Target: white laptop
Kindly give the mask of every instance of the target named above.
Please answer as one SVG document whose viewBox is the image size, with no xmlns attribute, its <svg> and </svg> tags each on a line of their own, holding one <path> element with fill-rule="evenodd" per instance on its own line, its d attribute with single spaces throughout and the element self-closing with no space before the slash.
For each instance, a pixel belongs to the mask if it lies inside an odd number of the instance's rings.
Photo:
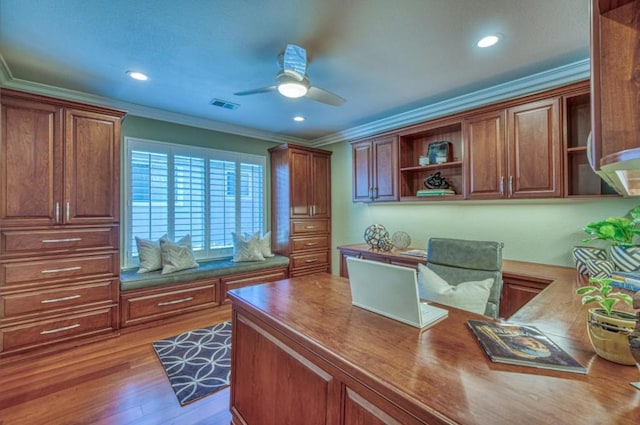
<svg viewBox="0 0 640 425">
<path fill-rule="evenodd" d="M 416 273 L 415 269 L 348 257 L 347 262 L 353 306 L 357 306 L 419 328 L 423 328 L 447 317 L 449 311 L 420 301 Z"/>
</svg>

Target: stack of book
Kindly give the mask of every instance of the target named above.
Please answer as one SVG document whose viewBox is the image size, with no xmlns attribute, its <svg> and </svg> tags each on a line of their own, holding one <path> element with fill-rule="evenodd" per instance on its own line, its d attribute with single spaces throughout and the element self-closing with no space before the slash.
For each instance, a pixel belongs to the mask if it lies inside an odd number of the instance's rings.
<svg viewBox="0 0 640 425">
<path fill-rule="evenodd" d="M 636 292 L 636 291 L 640 291 L 640 270 L 636 271 L 629 272 L 617 271 L 613 271 L 611 275 L 612 283 L 611 281 L 611 286 L 613 286 L 625 289 Z"/>
<path fill-rule="evenodd" d="M 435 196 L 441 196 L 454 195 L 456 194 L 454 190 L 450 189 L 423 189 L 417 191 L 416 196 L 420 197 Z"/>
</svg>

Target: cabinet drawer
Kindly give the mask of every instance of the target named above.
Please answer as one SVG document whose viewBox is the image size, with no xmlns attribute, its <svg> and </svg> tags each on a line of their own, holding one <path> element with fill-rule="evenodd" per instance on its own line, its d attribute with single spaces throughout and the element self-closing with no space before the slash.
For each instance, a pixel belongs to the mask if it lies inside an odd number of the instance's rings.
<svg viewBox="0 0 640 425">
<path fill-rule="evenodd" d="M 52 311 L 58 309 L 76 307 L 100 302 L 110 304 L 117 302 L 118 284 L 118 278 L 104 280 L 69 286 L 64 286 L 43 290 L 25 292 L 0 296 L 0 318 L 8 319 L 22 315 L 32 314 Z"/>
<path fill-rule="evenodd" d="M 114 331 L 117 325 L 117 305 L 107 308 L 90 311 L 74 315 L 35 322 L 27 324 L 0 329 L 0 351 L 5 352 L 35 347 L 55 342 L 60 342 L 81 337 Z"/>
<path fill-rule="evenodd" d="M 7 256 L 13 256 L 37 253 L 51 253 L 61 251 L 113 250 L 118 249 L 118 226 L 114 227 L 87 228 L 75 229 L 15 230 L 3 230 L 1 234 L 0 246 L 2 250 L 0 254 Z"/>
<path fill-rule="evenodd" d="M 27 261 L 9 262 L 0 264 L 0 285 L 8 285 L 41 281 L 47 280 L 68 279 L 93 275 L 102 275 L 113 276 L 118 274 L 118 254 L 111 254 L 77 257 L 67 257 L 34 261 Z"/>
<path fill-rule="evenodd" d="M 316 233 L 329 233 L 329 220 L 292 220 L 291 223 L 291 235 L 302 235 Z"/>
<path fill-rule="evenodd" d="M 324 235 L 322 236 L 309 237 L 299 238 L 295 238 L 291 240 L 292 252 L 296 252 L 312 250 L 325 249 L 329 248 L 329 235 Z"/>
<path fill-rule="evenodd" d="M 240 288 L 251 285 L 275 281 L 285 279 L 288 277 L 288 268 L 281 268 L 283 269 L 270 270 L 266 270 L 263 272 L 253 272 L 244 274 L 240 274 L 221 278 L 221 294 L 220 298 L 222 303 L 227 303 L 231 301 L 227 297 L 227 292 L 230 290 Z"/>
<path fill-rule="evenodd" d="M 122 319 L 121 323 L 123 327 L 181 313 L 218 305 L 217 298 L 217 279 L 189 285 L 186 289 L 183 285 L 168 288 L 149 290 L 139 290 L 130 295 L 123 291 L 121 306 L 122 310 Z"/>
<path fill-rule="evenodd" d="M 319 252 L 299 255 L 301 254 L 292 255 L 291 260 L 291 268 L 294 269 L 309 267 L 319 267 L 328 265 L 328 251 Z"/>
</svg>

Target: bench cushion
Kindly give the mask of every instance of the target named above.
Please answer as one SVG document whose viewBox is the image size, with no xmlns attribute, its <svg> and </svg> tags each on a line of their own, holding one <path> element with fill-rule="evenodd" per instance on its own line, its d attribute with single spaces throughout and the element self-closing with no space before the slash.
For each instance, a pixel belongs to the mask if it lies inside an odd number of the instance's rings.
<svg viewBox="0 0 640 425">
<path fill-rule="evenodd" d="M 197 268 L 189 269 L 163 275 L 160 271 L 144 273 L 137 273 L 137 269 L 125 270 L 121 271 L 120 278 L 120 287 L 121 291 L 166 285 L 175 283 L 192 281 L 200 279 L 251 272 L 258 270 L 280 267 L 288 267 L 289 263 L 289 258 L 285 256 L 276 255 L 263 261 L 255 262 L 234 262 L 229 259 L 206 261 L 201 261 Z"/>
</svg>

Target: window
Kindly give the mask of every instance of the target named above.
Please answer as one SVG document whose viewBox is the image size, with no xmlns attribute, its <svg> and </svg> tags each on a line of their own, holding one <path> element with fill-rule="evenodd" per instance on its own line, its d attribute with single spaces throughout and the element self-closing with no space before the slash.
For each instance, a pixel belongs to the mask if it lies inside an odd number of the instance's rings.
<svg viewBox="0 0 640 425">
<path fill-rule="evenodd" d="M 248 233 L 263 232 L 265 219 L 264 212 L 265 183 L 264 179 L 265 157 L 261 156 L 194 147 L 130 138 L 125 138 L 126 161 L 125 166 L 125 195 L 126 201 L 125 250 L 124 267 L 134 267 L 139 265 L 135 237 L 156 240 L 166 234 L 173 240 L 190 233 L 195 256 L 200 259 L 228 256 L 232 254 L 231 232 Z"/>
</svg>

